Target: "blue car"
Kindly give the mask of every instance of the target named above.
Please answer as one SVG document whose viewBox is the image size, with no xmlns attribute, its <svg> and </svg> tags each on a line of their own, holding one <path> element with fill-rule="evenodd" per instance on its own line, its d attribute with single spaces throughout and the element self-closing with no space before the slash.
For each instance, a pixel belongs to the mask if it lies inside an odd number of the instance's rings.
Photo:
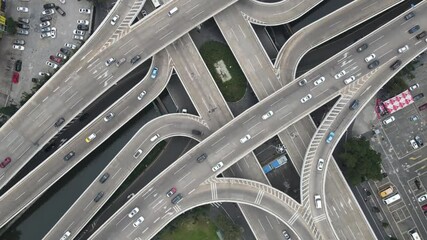
<svg viewBox="0 0 427 240">
<path fill-rule="evenodd" d="M 332 131 L 331 131 L 328 136 L 326 140 L 326 143 L 331 143 L 332 139 L 333 140 L 335 133 Z"/>
<path fill-rule="evenodd" d="M 157 77 L 158 72 L 158 68 L 156 67 L 154 67 L 151 74 L 151 78 L 154 79 Z"/>
</svg>

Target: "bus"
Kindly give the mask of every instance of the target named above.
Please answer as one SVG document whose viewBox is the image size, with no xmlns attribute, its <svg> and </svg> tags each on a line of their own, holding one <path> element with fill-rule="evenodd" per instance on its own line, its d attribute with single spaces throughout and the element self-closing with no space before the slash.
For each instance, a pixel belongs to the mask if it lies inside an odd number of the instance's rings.
<svg viewBox="0 0 427 240">
<path fill-rule="evenodd" d="M 385 199 L 383 199 L 383 202 L 387 205 L 391 204 L 399 200 L 401 199 L 399 198 L 401 198 L 399 194 L 396 194 L 392 196 Z"/>
<path fill-rule="evenodd" d="M 153 4 L 155 8 L 157 8 L 161 6 L 160 0 L 151 0 L 151 1 Z"/>
<path fill-rule="evenodd" d="M 412 240 L 421 240 L 421 239 L 418 233 L 415 229 L 413 229 L 408 232 L 410 235 Z"/>
</svg>

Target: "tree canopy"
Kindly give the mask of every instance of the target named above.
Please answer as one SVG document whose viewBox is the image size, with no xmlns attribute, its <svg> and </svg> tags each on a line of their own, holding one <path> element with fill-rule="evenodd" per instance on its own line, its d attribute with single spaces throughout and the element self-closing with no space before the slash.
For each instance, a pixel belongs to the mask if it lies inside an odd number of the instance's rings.
<svg viewBox="0 0 427 240">
<path fill-rule="evenodd" d="M 370 148 L 370 143 L 366 138 L 362 137 L 363 138 L 352 138 L 347 141 L 344 145 L 344 151 L 338 155 L 338 159 L 342 168 L 343 172 L 347 179 L 351 184 L 356 185 L 362 182 L 362 181 L 371 179 L 374 180 L 382 180 L 381 169 L 381 155 L 377 152 Z"/>
</svg>

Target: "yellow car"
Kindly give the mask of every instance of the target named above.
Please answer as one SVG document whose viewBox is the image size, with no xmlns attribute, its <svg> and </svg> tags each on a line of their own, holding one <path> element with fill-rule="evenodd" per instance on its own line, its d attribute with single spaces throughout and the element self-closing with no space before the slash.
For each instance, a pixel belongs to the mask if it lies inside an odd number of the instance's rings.
<svg viewBox="0 0 427 240">
<path fill-rule="evenodd" d="M 88 143 L 92 141 L 92 140 L 96 138 L 96 134 L 94 133 L 93 133 L 84 140 Z"/>
</svg>

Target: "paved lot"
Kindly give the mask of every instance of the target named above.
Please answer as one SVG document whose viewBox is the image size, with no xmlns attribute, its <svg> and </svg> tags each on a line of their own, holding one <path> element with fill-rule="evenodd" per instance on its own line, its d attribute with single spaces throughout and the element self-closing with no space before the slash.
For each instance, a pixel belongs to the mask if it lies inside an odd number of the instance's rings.
<svg viewBox="0 0 427 240">
<path fill-rule="evenodd" d="M 78 8 L 91 8 L 91 3 L 84 1 L 67 0 L 66 4 L 62 4 L 57 0 L 48 1 L 44 0 L 42 1 L 33 1 L 27 2 L 13 1 L 9 1 L 6 10 L 7 15 L 16 20 L 20 17 L 30 18 L 30 27 L 28 36 L 17 35 L 11 36 L 6 34 L 2 40 L 3 42 L 0 52 L 5 57 L 0 62 L 0 69 L 7 69 L 0 76 L 0 105 L 4 106 L 7 95 L 9 94 L 11 99 L 18 103 L 23 92 L 29 92 L 33 86 L 31 78 L 37 78 L 40 71 L 44 72 L 48 71 L 53 73 L 53 69 L 45 64 L 50 55 L 55 55 L 65 43 L 71 43 L 78 44 L 79 42 L 72 39 L 73 35 L 73 31 L 77 25 L 77 19 L 89 20 L 92 15 L 79 14 Z M 50 38 L 44 39 L 40 39 L 41 30 L 40 25 L 40 18 L 44 3 L 52 2 L 59 6 L 66 12 L 66 16 L 61 16 L 56 12 L 52 15 L 53 19 L 50 21 L 52 25 L 57 28 L 57 37 L 54 39 Z M 15 61 L 21 59 L 23 63 L 20 75 L 20 80 L 18 84 L 11 84 L 11 76 Z M 24 51 L 12 50 L 11 46 L 14 39 L 22 39 L 26 42 Z M 29 13 L 19 13 L 15 10 L 17 6 L 24 6 L 29 8 Z M 87 33 L 85 37 L 89 36 Z"/>
</svg>

